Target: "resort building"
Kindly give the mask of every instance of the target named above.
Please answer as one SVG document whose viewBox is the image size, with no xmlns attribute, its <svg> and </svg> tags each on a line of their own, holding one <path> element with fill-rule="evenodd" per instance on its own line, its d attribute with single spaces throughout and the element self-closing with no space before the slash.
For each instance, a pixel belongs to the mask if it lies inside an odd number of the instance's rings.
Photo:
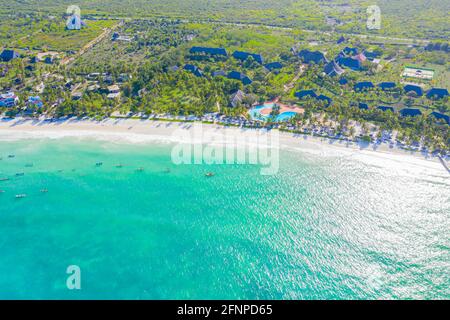
<svg viewBox="0 0 450 320">
<path fill-rule="evenodd" d="M 388 91 L 396 88 L 396 86 L 395 82 L 382 82 L 378 84 L 378 88 L 379 87 L 384 91 Z"/>
<path fill-rule="evenodd" d="M 3 61 L 8 62 L 12 60 L 20 57 L 19 53 L 13 50 L 4 50 L 1 54 L 0 56 Z"/>
<path fill-rule="evenodd" d="M 81 93 L 83 92 L 75 92 L 71 94 L 72 101 L 73 100 L 81 100 L 83 94 Z"/>
<path fill-rule="evenodd" d="M 217 77 L 219 76 L 226 77 L 226 72 L 222 70 L 217 70 L 219 71 L 214 71 L 212 74 L 213 77 Z"/>
<path fill-rule="evenodd" d="M 108 90 L 109 94 L 107 96 L 108 99 L 116 99 L 120 98 L 120 89 L 118 85 L 111 85 L 113 86 L 108 86 Z"/>
<path fill-rule="evenodd" d="M 253 81 L 247 76 L 246 75 L 236 71 L 233 71 L 229 73 L 228 76 L 229 79 L 233 79 L 241 81 L 244 85 L 248 85 L 252 83 Z"/>
<path fill-rule="evenodd" d="M 373 61 L 380 58 L 381 57 L 381 53 L 376 52 L 364 51 L 364 54 L 366 58 L 370 61 Z"/>
<path fill-rule="evenodd" d="M 297 93 L 296 91 L 295 96 L 300 99 L 309 98 L 316 98 L 317 96 L 317 95 L 314 90 L 303 90 L 298 92 Z"/>
<path fill-rule="evenodd" d="M 394 108 L 392 107 L 384 106 L 380 106 L 378 107 L 377 108 L 377 109 L 382 111 L 384 112 L 389 111 L 393 113 L 394 113 Z"/>
<path fill-rule="evenodd" d="M 191 64 L 187 64 L 184 66 L 184 70 L 191 72 L 193 74 L 198 77 L 203 77 L 203 73 L 198 67 Z"/>
<path fill-rule="evenodd" d="M 356 48 L 346 47 L 341 51 L 347 56 L 356 56 L 358 53 L 358 49 Z"/>
<path fill-rule="evenodd" d="M 111 40 L 114 41 L 131 42 L 133 39 L 133 37 L 124 35 L 120 35 L 119 33 L 115 32 L 113 35 Z"/>
<path fill-rule="evenodd" d="M 44 61 L 44 63 L 49 64 L 53 64 L 54 60 L 55 59 L 51 56 L 47 56 Z"/>
<path fill-rule="evenodd" d="M 279 62 L 271 62 L 273 63 L 269 63 L 264 66 L 267 70 L 272 71 L 278 69 L 282 69 L 283 67 L 283 65 Z"/>
<path fill-rule="evenodd" d="M 420 109 L 410 108 L 405 108 L 401 110 L 400 111 L 401 116 L 405 117 L 407 116 L 411 117 L 420 116 L 422 115 L 422 113 Z"/>
<path fill-rule="evenodd" d="M 28 108 L 42 108 L 44 106 L 43 102 L 39 96 L 30 96 L 28 99 L 28 104 L 27 102 Z"/>
<path fill-rule="evenodd" d="M 405 85 L 404 88 L 405 93 L 409 95 L 414 94 L 412 95 L 421 96 L 423 95 L 423 90 L 420 86 L 414 85 Z"/>
<path fill-rule="evenodd" d="M 355 55 L 357 56 L 352 57 L 360 62 L 360 64 L 362 64 L 367 61 L 367 57 L 363 54 L 365 53 L 361 53 L 359 54 Z"/>
<path fill-rule="evenodd" d="M 374 88 L 374 84 L 371 82 L 369 81 L 365 81 L 367 82 L 360 82 L 356 84 L 355 83 L 354 90 L 357 91 L 364 91 L 369 90 Z"/>
<path fill-rule="evenodd" d="M 197 47 L 195 46 L 190 49 L 190 53 L 193 54 L 202 54 L 216 56 L 228 56 L 226 49 L 222 48 L 217 48 L 201 47 Z"/>
<path fill-rule="evenodd" d="M 342 44 L 342 43 L 346 42 L 346 40 L 342 35 L 337 41 L 336 43 L 338 44 Z"/>
<path fill-rule="evenodd" d="M 369 108 L 369 106 L 365 103 L 359 103 L 358 106 L 359 109 L 364 110 L 368 110 Z"/>
<path fill-rule="evenodd" d="M 324 73 L 329 76 L 333 77 L 342 75 L 345 71 L 334 61 L 332 61 L 325 65 L 324 69 Z"/>
<path fill-rule="evenodd" d="M 447 115 L 442 113 L 437 112 L 433 112 L 429 115 L 432 117 L 436 118 L 437 121 L 442 121 L 449 125 L 450 125 L 450 116 Z"/>
<path fill-rule="evenodd" d="M 301 50 L 298 55 L 303 61 L 303 62 L 308 64 L 313 63 L 318 64 L 322 63 L 326 63 L 327 61 L 324 54 L 322 52 L 318 51 Z"/>
<path fill-rule="evenodd" d="M 19 100 L 19 98 L 13 93 L 15 92 L 8 92 L 8 93 L 0 95 L 0 107 L 12 107 L 18 104 Z"/>
<path fill-rule="evenodd" d="M 325 101 L 325 106 L 327 107 L 332 103 L 332 99 L 326 96 L 321 94 L 322 95 L 317 96 L 317 98 L 316 99 L 320 101 Z"/>
<path fill-rule="evenodd" d="M 427 98 L 432 99 L 443 99 L 443 98 L 448 96 L 449 94 L 447 89 L 439 88 L 433 88 L 427 92 Z"/>
<path fill-rule="evenodd" d="M 339 84 L 342 85 L 346 85 L 348 82 L 349 81 L 345 78 L 341 78 L 340 80 L 339 78 Z"/>
<path fill-rule="evenodd" d="M 239 51 L 235 51 L 232 56 L 236 59 L 244 61 L 248 59 L 250 56 L 253 57 L 254 60 L 260 64 L 263 64 L 264 60 L 262 56 L 263 55 L 251 53 Z"/>
<path fill-rule="evenodd" d="M 350 57 L 338 57 L 337 60 L 338 64 L 342 67 L 345 67 L 351 69 L 355 71 L 360 71 L 362 68 L 362 64 L 360 60 Z"/>
<path fill-rule="evenodd" d="M 240 105 L 245 97 L 245 93 L 240 90 L 238 90 L 238 91 L 231 95 L 230 98 L 230 106 L 235 108 L 236 107 Z"/>
</svg>

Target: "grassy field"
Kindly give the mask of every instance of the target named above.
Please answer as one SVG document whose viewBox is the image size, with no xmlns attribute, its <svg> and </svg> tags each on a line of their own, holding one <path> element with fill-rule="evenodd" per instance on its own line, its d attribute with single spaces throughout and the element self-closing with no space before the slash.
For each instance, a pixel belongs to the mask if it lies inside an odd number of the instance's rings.
<svg viewBox="0 0 450 320">
<path fill-rule="evenodd" d="M 63 20 L 51 22 L 48 28 L 42 29 L 37 28 L 29 35 L 12 42 L 12 47 L 29 48 L 33 50 L 73 51 L 77 51 L 87 43 L 95 38 L 102 33 L 105 28 L 109 28 L 117 24 L 117 21 L 110 20 L 86 21 L 87 26 L 79 30 L 66 30 L 64 21 Z"/>
<path fill-rule="evenodd" d="M 194 20 L 198 19 L 203 20 L 251 23 L 285 26 L 307 29 L 328 31 L 335 30 L 343 32 L 387 35 L 407 37 L 449 39 L 450 21 L 448 17 L 450 9 L 450 2 L 439 0 L 390 0 L 379 0 L 375 2 L 381 9 L 382 26 L 381 30 L 367 30 L 366 25 L 368 18 L 367 7 L 374 4 L 374 1 L 364 0 L 338 0 L 330 1 L 308 0 L 160 0 L 108 0 L 102 1 L 80 0 L 75 3 L 79 5 L 84 15 L 127 17 L 149 17 L 162 16 Z M 13 0 L 4 4 L 0 14 L 23 13 L 40 13 L 51 14 L 61 16 L 73 1 L 67 0 L 58 1 L 54 0 L 33 0 L 23 1 Z"/>
</svg>

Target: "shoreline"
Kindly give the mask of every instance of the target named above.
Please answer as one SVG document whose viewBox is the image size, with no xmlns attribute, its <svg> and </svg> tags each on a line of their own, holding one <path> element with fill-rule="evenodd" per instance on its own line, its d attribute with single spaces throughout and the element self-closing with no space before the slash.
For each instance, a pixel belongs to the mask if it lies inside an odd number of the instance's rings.
<svg viewBox="0 0 450 320">
<path fill-rule="evenodd" d="M 246 128 L 188 121 L 172 121 L 124 118 L 110 118 L 101 121 L 72 119 L 52 121 L 20 118 L 0 120 L 0 141 L 6 137 L 13 137 L 12 140 L 36 138 L 47 138 L 56 139 L 68 137 L 91 138 L 118 142 L 123 141 L 134 143 L 163 142 L 172 143 L 180 142 L 171 135 L 177 130 L 186 130 L 186 134 L 190 134 L 194 123 L 201 123 L 204 128 L 210 130 L 219 130 L 223 133 L 231 134 L 237 137 L 244 132 L 256 130 L 268 132 L 264 129 Z M 447 160 L 418 151 L 413 151 L 402 149 L 396 146 L 392 147 L 388 145 L 359 142 L 352 142 L 324 137 L 309 135 L 278 130 L 279 134 L 280 149 L 288 149 L 327 156 L 330 150 L 347 155 L 369 155 L 373 156 L 395 158 L 402 161 L 413 160 L 436 164 L 448 172 L 445 165 L 450 166 Z"/>
</svg>

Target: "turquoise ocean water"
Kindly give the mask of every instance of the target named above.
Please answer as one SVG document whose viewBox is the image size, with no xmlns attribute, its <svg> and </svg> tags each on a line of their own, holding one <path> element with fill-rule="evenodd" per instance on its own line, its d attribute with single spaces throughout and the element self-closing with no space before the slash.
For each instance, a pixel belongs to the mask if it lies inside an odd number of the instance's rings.
<svg viewBox="0 0 450 320">
<path fill-rule="evenodd" d="M 0 141 L 0 178 L 10 178 L 0 184 L 0 239 L 0 298 L 8 299 L 309 299 L 450 298 L 450 175 L 437 165 L 424 171 L 420 164 L 406 164 L 387 159 L 367 159 L 337 154 L 327 156 L 290 150 L 281 151 L 280 172 L 273 176 L 262 176 L 258 166 L 246 165 L 173 165 L 170 158 L 171 144 L 136 144 L 65 138 L 56 140 L 40 139 Z M 77 264 L 81 269 L 81 290 L 70 291 L 66 287 L 66 267 Z M 209 170 L 215 172 L 215 177 L 204 177 Z M 26 198 L 16 199 L 15 194 L 27 194 Z M 95 167 L 96 162 L 103 162 L 103 166 Z"/>
</svg>

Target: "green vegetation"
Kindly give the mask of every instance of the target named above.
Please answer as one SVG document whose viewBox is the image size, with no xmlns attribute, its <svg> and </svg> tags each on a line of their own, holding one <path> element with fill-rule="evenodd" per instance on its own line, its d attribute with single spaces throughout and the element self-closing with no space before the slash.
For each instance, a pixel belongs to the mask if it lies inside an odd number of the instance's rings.
<svg viewBox="0 0 450 320">
<path fill-rule="evenodd" d="M 19 95 L 21 102 L 17 107 L 1 110 L 13 115 L 22 112 L 28 95 L 41 95 L 46 106 L 36 113 L 51 116 L 86 116 L 100 119 L 117 113 L 139 115 L 169 114 L 175 116 L 198 116 L 215 112 L 236 117 L 248 117 L 247 109 L 258 103 L 276 99 L 285 104 L 303 108 L 305 113 L 292 119 L 292 124 L 297 126 L 329 123 L 333 130 L 351 136 L 356 134 L 352 124 L 356 122 L 362 125 L 375 124 L 380 130 L 399 131 L 403 140 L 413 143 L 421 141 L 435 148 L 449 148 L 449 127 L 438 124 L 428 116 L 433 111 L 450 114 L 449 97 L 439 100 L 409 96 L 402 89 L 406 81 L 422 85 L 425 91 L 433 87 L 450 88 L 450 69 L 446 42 L 433 40 L 440 48 L 425 48 L 426 43 L 403 39 L 379 37 L 387 34 L 404 35 L 407 29 L 410 37 L 430 36 L 428 28 L 434 29 L 433 38 L 446 37 L 445 23 L 438 27 L 430 21 L 440 21 L 441 13 L 437 13 L 419 28 L 409 27 L 412 22 L 400 14 L 403 0 L 385 4 L 386 15 L 383 21 L 388 28 L 372 33 L 367 37 L 345 35 L 346 43 L 336 44 L 343 31 L 350 33 L 364 32 L 364 13 L 367 3 L 355 5 L 353 1 L 301 1 L 282 1 L 275 3 L 267 1 L 231 0 L 230 6 L 224 6 L 222 1 L 187 1 L 182 3 L 153 1 L 150 6 L 138 0 L 128 6 L 113 0 L 104 2 L 80 1 L 87 26 L 79 31 L 65 30 L 64 8 L 68 2 L 41 1 L 38 11 L 31 12 L 35 1 L 27 1 L 20 14 L 14 12 L 14 0 L 0 11 L 5 32 L 0 35 L 1 46 L 16 49 L 23 56 L 0 66 L 8 70 L 0 77 L 0 92 L 13 91 Z M 364 61 L 360 71 L 345 70 L 346 86 L 339 83 L 339 77 L 326 76 L 323 72 L 324 65 L 304 65 L 301 59 L 291 49 L 309 49 L 324 52 L 330 61 L 347 46 L 357 48 L 361 51 L 380 52 L 378 62 Z M 401 76 L 406 65 L 435 69 L 433 80 L 406 79 Z M 268 70 L 252 57 L 242 61 L 230 55 L 236 50 L 260 54 L 264 57 L 264 63 L 279 62 L 283 65 L 282 69 Z M 386 92 L 378 88 L 357 93 L 352 88 L 359 81 L 370 81 L 376 84 L 390 80 L 397 85 L 395 89 Z M 229 57 L 189 53 L 193 46 L 226 48 Z M 329 107 L 326 100 L 298 99 L 294 93 L 312 88 L 317 94 L 330 98 L 333 102 Z M 401 117 L 397 112 L 405 107 L 419 109 L 423 115 L 419 117 Z M 31 57 L 55 53 L 55 59 L 47 63 L 31 63 Z M 230 71 L 236 71 L 252 80 L 250 84 L 226 77 Z M 231 96 L 240 89 L 244 96 L 230 109 Z M 203 76 L 183 69 L 186 64 L 194 65 Z M 378 111 L 377 106 L 391 106 L 396 113 Z M 432 0 L 425 12 L 433 12 L 440 7 Z M 110 95 L 111 85 L 118 85 L 120 96 Z M 362 139 L 370 139 L 369 129 L 359 133 Z M 359 110 L 358 103 L 366 103 L 370 110 Z M 398 20 L 391 20 L 389 11 L 399 14 Z M 402 28 L 393 21 L 404 21 Z M 193 5 L 191 9 L 186 9 L 187 4 Z M 409 8 L 404 12 L 413 15 Z M 280 110 L 273 109 L 274 116 Z M 273 25 L 294 27 L 281 28 Z"/>
<path fill-rule="evenodd" d="M 108 0 L 102 1 L 80 0 L 75 3 L 80 6 L 83 15 L 93 17 L 128 17 L 132 18 L 165 17 L 195 20 L 241 23 L 257 23 L 306 29 L 327 31 L 336 30 L 340 32 L 355 33 L 373 33 L 383 35 L 393 35 L 411 38 L 435 38 L 448 39 L 450 27 L 448 16 L 450 8 L 450 3 L 440 0 L 425 1 L 421 0 L 380 0 L 375 3 L 380 7 L 382 15 L 382 29 L 377 31 L 367 30 L 366 26 L 367 18 L 367 7 L 374 4 L 374 1 L 344 0 L 327 1 L 309 0 L 208 0 Z M 13 13 L 30 14 L 40 13 L 61 16 L 72 1 L 37 0 L 19 1 L 14 0 L 2 5 L 0 13 L 5 15 Z"/>
</svg>

